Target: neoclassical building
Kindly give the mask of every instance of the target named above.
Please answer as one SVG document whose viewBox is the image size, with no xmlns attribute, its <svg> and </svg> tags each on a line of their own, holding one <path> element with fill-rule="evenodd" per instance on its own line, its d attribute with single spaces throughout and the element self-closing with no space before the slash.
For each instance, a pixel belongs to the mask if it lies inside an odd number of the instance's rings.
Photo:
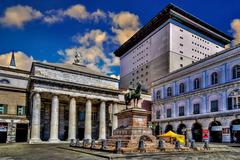
<svg viewBox="0 0 240 160">
<path fill-rule="evenodd" d="M 180 134 L 186 134 L 189 139 L 193 139 L 196 141 L 200 141 L 206 139 L 212 142 L 230 142 L 234 140 L 240 141 L 240 46 L 233 48 L 224 50 L 209 57 L 175 71 L 153 82 L 151 87 L 153 104 L 152 109 L 152 121 L 157 124 L 157 133 L 172 130 Z"/>
<path fill-rule="evenodd" d="M 34 62 L 31 69 L 28 90 L 30 94 L 30 103 L 31 131 L 30 143 L 34 143 L 44 141 L 52 142 L 54 143 L 67 140 L 79 138 L 80 139 L 106 139 L 117 126 L 117 119 L 114 115 L 118 110 L 118 103 L 121 103 L 119 99 L 118 80 L 112 78 L 92 70 L 83 65 L 77 64 L 55 64 Z"/>
<path fill-rule="evenodd" d="M 29 122 L 28 115 L 29 111 L 27 107 L 28 101 L 28 97 L 27 88 L 29 77 L 29 71 L 20 70 L 15 68 L 14 64 L 9 67 L 0 66 L 0 143 L 22 142 L 26 142 L 29 136 L 28 131 Z"/>
</svg>

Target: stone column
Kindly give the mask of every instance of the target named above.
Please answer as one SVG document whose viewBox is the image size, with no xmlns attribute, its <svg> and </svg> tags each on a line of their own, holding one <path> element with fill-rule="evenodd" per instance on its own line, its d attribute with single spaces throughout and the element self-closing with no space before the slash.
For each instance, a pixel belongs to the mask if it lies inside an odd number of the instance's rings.
<svg viewBox="0 0 240 160">
<path fill-rule="evenodd" d="M 100 105 L 100 117 L 99 124 L 100 122 L 99 127 L 99 140 L 105 140 L 106 138 L 106 105 L 104 101 L 102 101 Z"/>
<path fill-rule="evenodd" d="M 72 97 L 70 100 L 69 113 L 69 123 L 68 136 L 68 140 L 75 139 L 76 139 L 76 99 Z"/>
<path fill-rule="evenodd" d="M 91 140 L 92 138 L 91 133 L 92 135 L 92 125 L 91 120 L 92 104 L 91 100 L 88 99 L 86 103 L 85 116 L 85 126 L 84 139 L 87 139 Z"/>
<path fill-rule="evenodd" d="M 51 114 L 51 120 L 50 133 L 50 137 L 49 142 L 59 142 L 58 135 L 59 119 L 59 101 L 58 96 L 54 95 L 52 98 Z"/>
<path fill-rule="evenodd" d="M 227 99 L 227 93 L 225 90 L 222 94 L 222 103 L 220 107 L 220 111 L 224 111 L 228 110 Z"/>
<path fill-rule="evenodd" d="M 113 132 L 118 126 L 118 120 L 116 115 L 114 114 L 118 113 L 117 103 L 113 103 L 112 108 L 112 134 Z"/>
<path fill-rule="evenodd" d="M 31 136 L 30 143 L 34 143 L 41 142 L 40 135 L 40 122 L 41 106 L 41 97 L 39 93 L 35 93 L 33 97 L 33 101 L 32 104 L 33 104 L 32 111 L 32 117 L 31 132 Z"/>
<path fill-rule="evenodd" d="M 178 116 L 178 107 L 176 103 L 177 102 L 173 102 L 172 111 L 172 116 L 170 117 L 174 118 Z"/>
<path fill-rule="evenodd" d="M 190 99 L 188 98 L 186 102 L 186 106 L 185 110 L 186 108 L 185 115 L 186 116 L 187 116 L 191 114 L 190 112 L 191 102 L 190 104 Z"/>
<path fill-rule="evenodd" d="M 209 112 L 208 111 L 208 106 L 207 102 L 208 104 L 206 95 L 203 95 L 202 100 L 202 106 L 200 106 L 200 112 L 201 114 Z"/>
</svg>

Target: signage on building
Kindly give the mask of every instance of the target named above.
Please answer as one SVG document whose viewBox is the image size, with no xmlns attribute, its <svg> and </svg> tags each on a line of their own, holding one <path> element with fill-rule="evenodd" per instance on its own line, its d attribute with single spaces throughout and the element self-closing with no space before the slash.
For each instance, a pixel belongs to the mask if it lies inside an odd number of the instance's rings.
<svg viewBox="0 0 240 160">
<path fill-rule="evenodd" d="M 232 125 L 232 130 L 235 131 L 240 131 L 240 125 Z"/>
<path fill-rule="evenodd" d="M 222 128 L 222 142 L 230 142 L 230 128 L 228 127 L 224 128 Z"/>
<path fill-rule="evenodd" d="M 209 133 L 208 129 L 204 129 L 202 130 L 203 138 L 204 139 L 208 139 L 208 133 Z"/>
<path fill-rule="evenodd" d="M 212 126 L 211 129 L 211 131 L 222 131 L 222 126 Z"/>
<path fill-rule="evenodd" d="M 7 132 L 7 126 L 3 125 L 0 125 L 0 132 Z"/>
</svg>

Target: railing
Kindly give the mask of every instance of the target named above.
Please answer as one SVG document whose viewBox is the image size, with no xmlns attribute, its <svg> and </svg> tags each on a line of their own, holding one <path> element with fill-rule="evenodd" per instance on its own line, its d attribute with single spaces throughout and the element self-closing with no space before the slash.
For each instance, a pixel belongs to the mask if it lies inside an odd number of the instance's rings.
<svg viewBox="0 0 240 160">
<path fill-rule="evenodd" d="M 240 108 L 240 104 L 236 104 L 238 105 L 234 105 L 233 108 L 235 109 L 239 109 Z"/>
</svg>

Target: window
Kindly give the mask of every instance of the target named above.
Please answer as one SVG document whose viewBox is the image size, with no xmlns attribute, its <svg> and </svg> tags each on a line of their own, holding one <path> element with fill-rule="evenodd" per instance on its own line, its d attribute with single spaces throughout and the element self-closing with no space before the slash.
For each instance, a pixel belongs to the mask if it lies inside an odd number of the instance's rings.
<svg viewBox="0 0 240 160">
<path fill-rule="evenodd" d="M 17 106 L 17 114 L 20 115 L 25 115 L 25 107 L 23 106 Z"/>
<path fill-rule="evenodd" d="M 235 65 L 232 70 L 232 73 L 233 79 L 240 78 L 240 65 Z"/>
<path fill-rule="evenodd" d="M 180 57 L 180 60 L 183 60 L 183 57 Z"/>
<path fill-rule="evenodd" d="M 193 114 L 200 114 L 200 104 L 198 103 L 196 104 L 194 104 L 193 107 Z"/>
<path fill-rule="evenodd" d="M 180 39 L 183 39 L 182 35 L 181 37 L 180 35 Z"/>
<path fill-rule="evenodd" d="M 170 118 L 171 116 L 171 109 L 167 109 L 167 118 Z"/>
<path fill-rule="evenodd" d="M 218 100 L 215 100 L 211 101 L 211 112 L 217 112 L 218 110 Z"/>
<path fill-rule="evenodd" d="M 182 42 L 181 44 L 180 42 L 180 46 L 183 46 Z"/>
<path fill-rule="evenodd" d="M 172 96 L 172 89 L 173 88 L 169 87 L 167 89 L 167 94 L 168 98 L 170 96 Z"/>
<path fill-rule="evenodd" d="M 215 72 L 211 74 L 211 84 L 213 85 L 218 83 L 218 76 L 217 72 Z"/>
<path fill-rule="evenodd" d="M 184 116 L 184 106 L 180 106 L 179 109 L 179 116 Z"/>
<path fill-rule="evenodd" d="M 157 111 L 156 114 L 156 119 L 160 119 L 160 111 Z"/>
<path fill-rule="evenodd" d="M 184 83 L 181 83 L 179 86 L 179 92 L 180 94 L 185 92 L 185 87 Z"/>
<path fill-rule="evenodd" d="M 161 91 L 159 89 L 157 92 L 157 98 L 156 96 L 157 100 L 159 100 L 161 99 Z"/>
<path fill-rule="evenodd" d="M 79 112 L 79 121 L 84 121 L 85 119 L 85 112 Z"/>
<path fill-rule="evenodd" d="M 180 67 L 183 67 L 183 64 L 180 64 Z"/>
<path fill-rule="evenodd" d="M 195 79 L 194 80 L 194 89 L 199 89 L 200 87 L 200 80 L 201 79 L 197 78 Z"/>
<path fill-rule="evenodd" d="M 8 106 L 5 104 L 0 104 L 0 114 L 7 114 L 7 112 Z"/>
<path fill-rule="evenodd" d="M 96 121 L 97 119 L 97 112 L 92 112 L 92 121 Z"/>
</svg>

